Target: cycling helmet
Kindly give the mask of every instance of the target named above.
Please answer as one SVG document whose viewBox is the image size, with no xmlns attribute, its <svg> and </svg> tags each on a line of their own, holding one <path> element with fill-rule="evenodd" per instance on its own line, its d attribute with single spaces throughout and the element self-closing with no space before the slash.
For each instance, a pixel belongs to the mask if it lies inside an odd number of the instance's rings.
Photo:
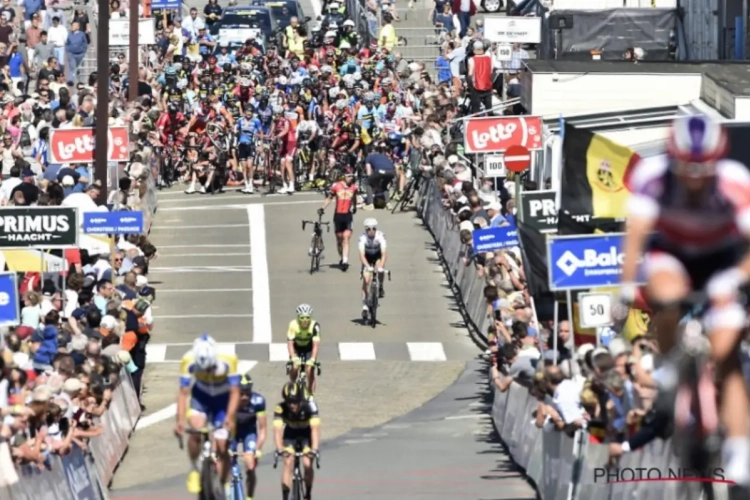
<svg viewBox="0 0 750 500">
<path fill-rule="evenodd" d="M 401 142 L 402 138 L 400 135 L 395 132 L 389 132 L 387 135 L 387 139 L 389 142 L 396 143 Z"/>
<path fill-rule="evenodd" d="M 303 303 L 305 304 L 300 304 L 296 309 L 296 313 L 298 317 L 301 316 L 312 316 L 313 310 L 313 309 L 309 304 Z"/>
<path fill-rule="evenodd" d="M 208 59 L 208 63 L 211 65 L 213 65 L 217 63 L 217 57 L 213 55 L 210 55 Z"/>
<path fill-rule="evenodd" d="M 251 86 L 251 82 L 249 78 L 245 77 L 243 77 L 240 81 L 240 86 L 245 88 L 249 88 Z"/>
<path fill-rule="evenodd" d="M 711 162 L 721 159 L 727 154 L 729 145 L 726 131 L 722 125 L 706 116 L 700 115 L 678 117 L 673 124 L 667 142 L 667 152 L 673 158 L 685 162 L 696 163 Z"/>
<path fill-rule="evenodd" d="M 369 218 L 365 219 L 364 224 L 365 229 L 376 229 L 378 224 L 376 219 L 374 218 Z"/>
<path fill-rule="evenodd" d="M 249 371 L 242 375 L 240 383 L 240 388 L 241 392 L 252 393 L 253 387 L 253 382 Z"/>
<path fill-rule="evenodd" d="M 203 334 L 194 341 L 192 352 L 197 367 L 201 370 L 206 370 L 216 366 L 218 359 L 218 354 L 215 340 L 207 334 Z"/>
<path fill-rule="evenodd" d="M 178 80 L 176 84 L 177 89 L 182 90 L 183 90 L 188 87 L 188 83 L 187 79 L 183 79 L 185 78 Z"/>
<path fill-rule="evenodd" d="M 294 403 L 299 404 L 304 401 L 306 396 L 304 387 L 302 385 L 295 382 L 287 382 L 282 389 L 282 399 L 287 403 Z"/>
<path fill-rule="evenodd" d="M 325 65 L 321 67 L 320 71 L 324 74 L 329 74 L 333 72 L 333 70 L 331 66 L 329 65 Z"/>
</svg>

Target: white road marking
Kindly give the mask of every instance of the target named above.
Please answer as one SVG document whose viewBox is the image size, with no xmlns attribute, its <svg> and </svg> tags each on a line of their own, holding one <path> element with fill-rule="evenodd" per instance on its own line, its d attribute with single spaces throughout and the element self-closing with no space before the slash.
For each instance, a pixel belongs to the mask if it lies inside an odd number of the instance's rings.
<svg viewBox="0 0 750 500">
<path fill-rule="evenodd" d="M 484 414 L 474 414 L 472 415 L 464 415 L 445 417 L 445 420 L 453 420 L 472 419 L 486 418 L 488 415 Z"/>
<path fill-rule="evenodd" d="M 446 356 L 441 342 L 408 342 L 407 345 L 411 361 L 446 361 Z"/>
<path fill-rule="evenodd" d="M 340 360 L 345 361 L 375 360 L 376 358 L 374 344 L 370 342 L 340 342 L 338 345 Z"/>
<path fill-rule="evenodd" d="M 235 228 L 247 227 L 247 224 L 226 224 L 222 225 L 206 225 L 184 226 L 158 226 L 152 227 L 151 231 L 158 230 L 182 230 L 205 229 Z"/>
<path fill-rule="evenodd" d="M 321 200 L 303 200 L 299 201 L 279 202 L 247 204 L 208 205 L 204 205 L 180 207 L 171 207 L 159 208 L 158 212 L 187 211 L 216 210 L 237 209 L 244 209 L 249 206 L 263 206 L 286 205 L 311 204 L 321 204 Z"/>
<path fill-rule="evenodd" d="M 237 200 L 241 199 L 247 202 L 253 201 L 258 202 L 265 200 L 272 200 L 282 198 L 301 197 L 316 196 L 323 199 L 323 194 L 316 192 L 296 192 L 294 195 L 278 194 L 263 196 L 261 195 L 251 196 L 240 194 L 235 195 L 231 194 L 224 196 L 208 198 L 200 198 L 204 201 L 218 201 L 222 202 L 225 200 Z M 183 199 L 167 199 L 163 200 L 159 197 L 159 205 L 166 203 L 179 203 L 192 200 L 186 197 Z M 194 206 L 198 206 L 196 198 L 191 199 L 195 202 Z"/>
<path fill-rule="evenodd" d="M 177 249 L 182 248 L 227 248 L 232 247 L 230 248 L 248 247 L 248 244 L 226 244 L 219 243 L 215 244 L 209 244 L 187 245 L 159 245 L 159 249 L 173 248 Z M 158 255 L 162 256 L 160 253 Z"/>
<path fill-rule="evenodd" d="M 167 344 L 152 344 L 148 343 L 146 346 L 146 355 L 147 363 L 156 362 L 162 362 L 166 360 Z M 191 344 L 185 344 L 188 345 L 193 345 Z"/>
<path fill-rule="evenodd" d="M 177 404 L 172 404 L 150 415 L 140 418 L 136 426 L 136 431 L 147 428 L 165 420 L 175 417 L 177 412 Z"/>
<path fill-rule="evenodd" d="M 171 319 L 180 319 L 203 318 L 248 318 L 253 317 L 253 314 L 198 314 L 194 315 L 157 315 L 154 320 Z"/>
<path fill-rule="evenodd" d="M 288 348 L 286 343 L 269 343 L 269 362 L 289 361 L 289 357 Z"/>
<path fill-rule="evenodd" d="M 272 343 L 272 333 L 269 278 L 266 243 L 265 210 L 263 205 L 255 204 L 247 206 L 247 211 L 249 223 L 250 249 L 251 263 L 253 268 L 252 281 L 253 294 L 251 307 L 254 313 L 253 326 L 253 341 L 257 343 Z"/>
<path fill-rule="evenodd" d="M 239 256 L 247 256 L 247 253 L 197 253 L 175 254 L 168 254 L 160 253 L 159 256 L 161 258 L 171 258 L 176 257 L 180 258 L 185 257 L 216 257 Z"/>
<path fill-rule="evenodd" d="M 167 289 L 159 288 L 158 292 L 160 295 L 166 293 L 213 293 L 236 292 L 249 292 L 253 290 L 250 288 L 222 289 Z"/>
<path fill-rule="evenodd" d="M 252 266 L 170 266 L 168 267 L 159 267 L 149 268 L 150 274 L 183 273 L 197 272 L 202 273 L 221 273 L 225 272 L 234 273 L 244 271 L 252 271 Z"/>
<path fill-rule="evenodd" d="M 217 343 L 217 351 L 219 354 L 230 355 L 234 355 L 236 351 L 235 344 L 233 343 Z"/>
</svg>

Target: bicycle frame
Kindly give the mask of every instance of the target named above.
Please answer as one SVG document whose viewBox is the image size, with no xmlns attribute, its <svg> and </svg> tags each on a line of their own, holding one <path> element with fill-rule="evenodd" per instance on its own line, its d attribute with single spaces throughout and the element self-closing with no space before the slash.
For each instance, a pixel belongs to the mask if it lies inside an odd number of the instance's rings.
<svg viewBox="0 0 750 500">
<path fill-rule="evenodd" d="M 330 222 L 322 222 L 322 215 L 319 215 L 317 221 L 303 220 L 302 223 L 303 232 L 308 224 L 313 224 L 313 237 L 311 247 L 312 249 L 310 271 L 310 275 L 319 270 L 321 255 L 324 247 L 322 237 L 322 227 L 325 226 L 328 233 L 330 231 Z"/>
<path fill-rule="evenodd" d="M 225 498 L 225 492 L 216 469 L 216 459 L 215 441 L 213 438 L 213 427 L 210 425 L 202 429 L 188 429 L 185 433 L 192 434 L 199 434 L 201 439 L 201 452 L 198 457 L 198 470 L 201 476 L 201 492 L 199 498 L 202 500 L 219 500 Z M 177 437 L 180 450 L 184 450 L 184 441 L 181 435 Z M 209 485 L 208 491 L 205 491 L 207 481 Z"/>
<path fill-rule="evenodd" d="M 306 495 L 303 468 L 301 464 L 301 458 L 305 455 L 300 444 L 296 442 L 295 446 L 293 472 L 292 470 L 292 486 L 290 494 L 290 500 L 303 500 Z M 283 453 L 275 452 L 273 469 L 277 468 L 278 462 L 278 458 L 281 456 L 287 456 L 291 454 L 287 453 Z M 320 469 L 320 459 L 318 455 L 314 455 L 316 469 Z"/>
</svg>

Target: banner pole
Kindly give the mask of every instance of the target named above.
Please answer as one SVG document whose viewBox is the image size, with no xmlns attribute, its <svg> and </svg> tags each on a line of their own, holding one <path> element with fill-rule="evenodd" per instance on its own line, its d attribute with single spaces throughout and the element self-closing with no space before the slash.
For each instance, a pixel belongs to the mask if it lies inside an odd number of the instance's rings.
<svg viewBox="0 0 750 500">
<path fill-rule="evenodd" d="M 553 362 L 556 367 L 558 363 L 558 336 L 559 302 L 556 296 L 554 302 L 553 325 Z"/>
<path fill-rule="evenodd" d="M 570 332 L 570 338 L 574 346 L 575 344 L 575 328 L 573 316 L 573 311 L 572 294 L 570 290 L 566 291 L 567 303 L 567 309 L 568 317 Z"/>
</svg>

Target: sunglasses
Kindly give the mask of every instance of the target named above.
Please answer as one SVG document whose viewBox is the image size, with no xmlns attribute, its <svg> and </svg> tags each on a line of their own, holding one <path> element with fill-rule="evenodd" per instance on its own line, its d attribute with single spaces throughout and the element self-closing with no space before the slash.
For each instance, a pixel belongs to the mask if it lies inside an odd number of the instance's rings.
<svg viewBox="0 0 750 500">
<path fill-rule="evenodd" d="M 311 316 L 307 316 L 303 315 L 302 316 L 298 316 L 298 320 L 302 321 L 306 321 L 311 320 Z"/>
<path fill-rule="evenodd" d="M 377 229 L 373 227 L 369 227 L 365 229 L 367 230 L 365 231 L 374 231 Z"/>
</svg>

